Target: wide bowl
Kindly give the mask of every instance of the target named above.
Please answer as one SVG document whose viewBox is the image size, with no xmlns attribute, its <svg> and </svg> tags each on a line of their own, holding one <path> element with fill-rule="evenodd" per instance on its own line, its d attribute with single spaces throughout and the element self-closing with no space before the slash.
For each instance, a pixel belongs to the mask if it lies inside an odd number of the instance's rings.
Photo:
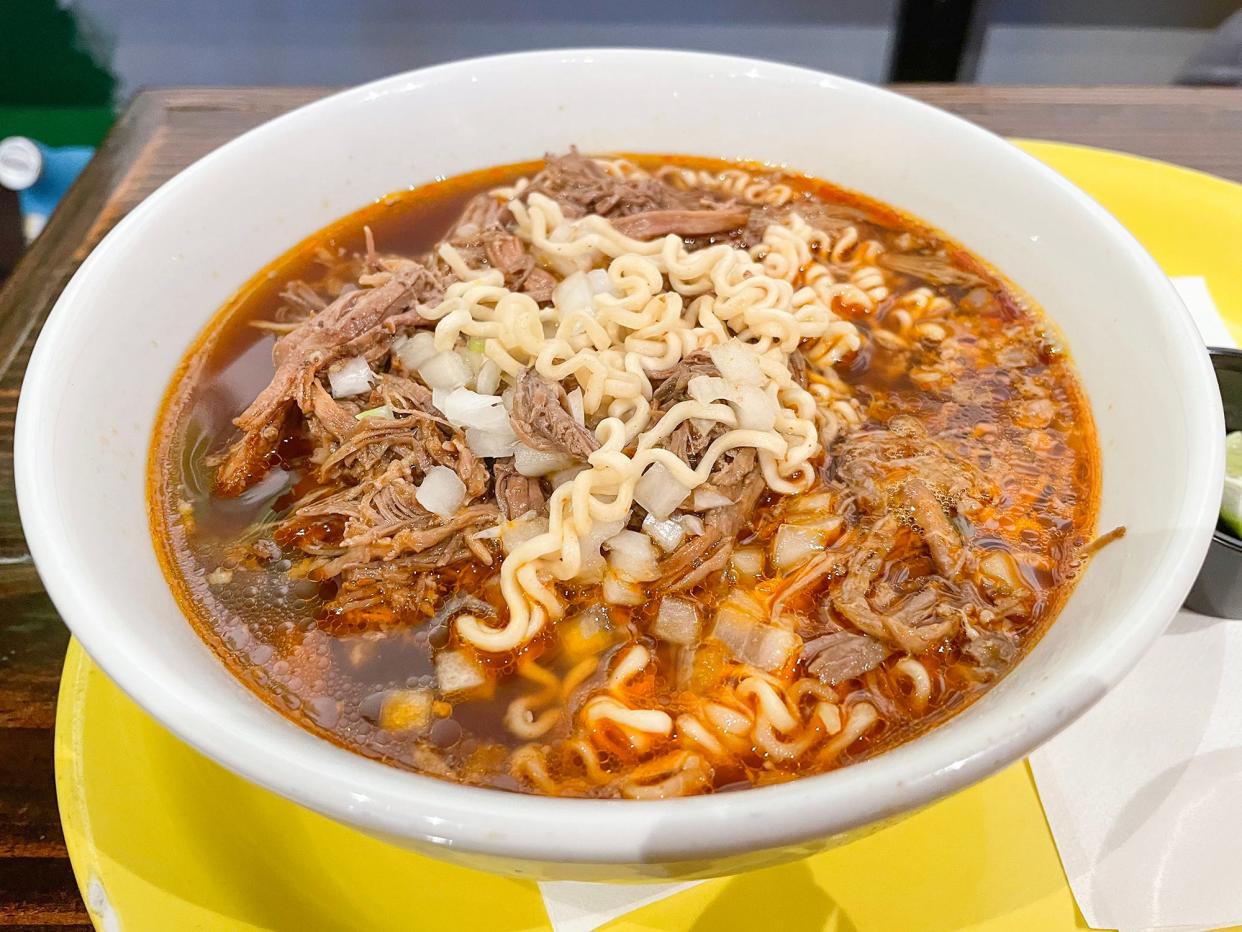
<svg viewBox="0 0 1242 932">
<path fill-rule="evenodd" d="M 499 56 L 423 69 L 344 92 L 273 121 L 212 153 L 153 194 L 102 241 L 65 290 L 44 328 L 23 385 L 17 422 L 16 463 L 20 508 L 30 548 L 56 606 L 92 657 L 137 702 L 184 740 L 240 775 L 319 812 L 399 844 L 475 866 L 529 876 L 599 880 L 705 876 L 808 853 L 974 782 L 1028 752 L 1097 701 L 1158 637 L 1188 591 L 1212 534 L 1223 466 L 1222 411 L 1207 353 L 1168 279 L 1119 224 L 1081 191 L 1004 141 L 966 122 L 893 93 L 818 72 L 739 58 L 663 51 L 585 50 Z M 762 789 L 658 802 L 551 799 L 464 787 L 386 767 L 339 749 L 286 721 L 239 684 L 186 623 L 165 582 L 151 542 L 145 499 L 146 457 L 158 405 L 181 356 L 217 308 L 255 271 L 310 232 L 390 191 L 484 166 L 527 159 L 574 144 L 588 151 L 679 152 L 785 163 L 906 209 L 951 234 L 998 267 L 1043 306 L 1068 341 L 1095 414 L 1102 456 L 1101 529 L 1126 524 L 1128 534 L 1098 555 L 1048 634 L 1008 677 L 952 721 L 899 748 L 843 770 Z"/>
</svg>

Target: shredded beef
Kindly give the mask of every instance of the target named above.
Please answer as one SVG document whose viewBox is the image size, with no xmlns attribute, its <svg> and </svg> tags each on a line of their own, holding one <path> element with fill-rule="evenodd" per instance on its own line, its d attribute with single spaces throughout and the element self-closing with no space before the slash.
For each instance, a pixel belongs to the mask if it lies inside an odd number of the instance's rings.
<svg viewBox="0 0 1242 932">
<path fill-rule="evenodd" d="M 290 402 L 283 402 L 273 407 L 268 414 L 268 419 L 245 433 L 222 454 L 212 457 L 208 465 L 216 465 L 214 493 L 224 498 L 235 498 L 268 473 L 273 461 L 274 455 L 291 419 L 293 407 Z"/>
<path fill-rule="evenodd" d="M 539 478 L 524 476 L 518 473 L 511 460 L 497 460 L 493 465 L 493 480 L 495 497 L 501 513 L 506 520 L 513 520 L 529 512 L 541 512 L 545 506 L 544 494 Z"/>
<path fill-rule="evenodd" d="M 858 677 L 879 666 L 891 651 L 881 642 L 867 635 L 838 631 L 821 636 L 805 643 L 801 656 L 807 663 L 807 671 L 830 685 Z"/>
<path fill-rule="evenodd" d="M 800 349 L 795 349 L 788 357 L 788 364 L 791 376 L 795 383 L 805 390 L 808 386 L 808 364 Z"/>
<path fill-rule="evenodd" d="M 224 497 L 236 496 L 267 473 L 257 466 L 274 447 L 293 403 L 307 416 L 314 416 L 317 378 L 337 359 L 385 352 L 393 334 L 381 326 L 386 319 L 409 310 L 432 285 L 418 277 L 392 275 L 384 284 L 348 292 L 274 343 L 273 351 L 274 377 L 244 412 L 234 421 L 243 433 L 226 456 L 216 478 L 216 491 Z M 275 440 L 268 439 L 274 428 L 278 434 Z"/>
<path fill-rule="evenodd" d="M 861 632 L 913 654 L 919 654 L 956 631 L 962 620 L 961 611 L 945 604 L 939 604 L 934 590 L 928 587 L 907 595 L 903 594 L 895 602 L 879 607 L 873 605 L 868 595 L 887 562 L 888 555 L 895 549 L 901 523 L 896 515 L 886 515 L 874 524 L 849 557 L 844 578 L 833 596 L 833 604 L 837 612 Z"/>
<path fill-rule="evenodd" d="M 654 408 L 660 411 L 666 411 L 676 403 L 686 399 L 688 382 L 697 375 L 719 376 L 719 372 L 706 350 L 696 350 L 682 358 L 678 363 L 666 370 L 651 373 L 649 377 L 660 382 L 653 390 L 652 400 Z"/>
<path fill-rule="evenodd" d="M 490 230 L 502 230 L 511 217 L 506 205 L 491 194 L 484 192 L 472 197 L 457 220 L 452 235 L 458 238 L 468 238 Z"/>
<path fill-rule="evenodd" d="M 969 630 L 963 653 L 976 667 L 990 678 L 997 677 L 1011 666 L 1018 653 L 1019 643 L 1017 636 L 1007 631 L 995 630 Z"/>
<path fill-rule="evenodd" d="M 686 540 L 663 560 L 659 567 L 661 576 L 658 586 L 668 591 L 682 591 L 693 587 L 713 573 L 723 569 L 732 553 L 738 533 L 749 519 L 757 505 L 765 484 L 756 462 L 754 450 L 750 448 L 738 448 L 722 458 L 714 469 L 710 480 L 713 486 L 735 501 L 731 504 L 711 509 L 703 514 L 704 533 Z"/>
<path fill-rule="evenodd" d="M 491 265 L 507 276 L 527 271 L 532 262 L 519 238 L 509 233 L 496 233 L 486 237 L 484 242 L 486 254 Z"/>
<path fill-rule="evenodd" d="M 522 284 L 522 291 L 531 296 L 538 304 L 544 304 L 551 301 L 552 295 L 558 281 L 548 272 L 541 268 L 535 267 L 530 270 Z"/>
<path fill-rule="evenodd" d="M 712 210 L 653 210 L 629 215 L 613 221 L 613 226 L 624 235 L 641 240 L 651 240 L 671 233 L 686 237 L 692 237 L 726 232 L 744 227 L 749 219 L 749 208 L 724 208 Z"/>
<path fill-rule="evenodd" d="M 950 257 L 937 255 L 917 255 L 894 253 L 883 253 L 878 260 L 879 264 L 898 272 L 941 285 L 951 285 L 961 287 L 971 287 L 988 284 L 984 278 L 955 265 Z"/>
<path fill-rule="evenodd" d="M 428 569 L 442 567 L 477 553 L 465 539 L 480 526 L 497 522 L 497 508 L 490 504 L 478 504 L 464 509 L 452 518 L 442 521 L 436 517 L 410 519 L 393 528 L 385 528 L 386 534 L 348 547 L 338 556 L 326 563 L 320 571 L 323 578 L 333 578 L 351 567 L 379 560 L 390 561 L 401 557 L 411 569 Z"/>
<path fill-rule="evenodd" d="M 672 431 L 664 445 L 672 453 L 692 467 L 696 467 L 702 454 L 724 430 L 717 422 L 707 431 L 700 431 L 690 419 L 681 423 Z"/>
<path fill-rule="evenodd" d="M 593 160 L 572 149 L 567 155 L 545 157 L 545 168 L 534 176 L 522 196 L 527 198 L 530 193 L 541 193 L 557 201 L 567 216 L 578 217 L 592 212 L 613 219 L 651 211 L 693 210 L 704 208 L 729 207 L 733 205 L 712 193 L 699 190 L 680 191 L 653 178 L 620 178 L 612 176 Z"/>
<path fill-rule="evenodd" d="M 565 453 L 583 461 L 600 446 L 592 432 L 576 421 L 568 409 L 567 393 L 559 383 L 545 380 L 531 368 L 525 372 L 516 387 L 510 412 L 510 421 L 517 436 L 527 445 L 537 450 Z"/>
<path fill-rule="evenodd" d="M 990 501 L 998 491 L 973 464 L 950 453 L 933 438 L 928 437 L 912 418 L 895 418 L 889 429 L 860 429 L 847 434 L 832 450 L 835 472 L 848 486 L 864 509 L 873 513 L 883 513 L 888 509 L 893 495 L 909 479 L 918 478 L 943 502 L 951 504 L 966 496 L 979 501 Z"/>
<path fill-rule="evenodd" d="M 426 386 L 409 378 L 390 373 L 381 373 L 371 396 L 373 404 L 367 404 L 371 407 L 387 404 L 396 411 L 420 412 L 433 416 L 438 416 L 439 412 L 434 406 L 431 392 Z"/>
</svg>

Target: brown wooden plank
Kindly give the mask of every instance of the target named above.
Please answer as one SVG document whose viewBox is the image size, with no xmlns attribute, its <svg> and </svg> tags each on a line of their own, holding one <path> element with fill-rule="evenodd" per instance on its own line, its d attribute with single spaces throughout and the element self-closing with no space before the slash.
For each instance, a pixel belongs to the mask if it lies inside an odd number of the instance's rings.
<svg viewBox="0 0 1242 932">
<path fill-rule="evenodd" d="M 59 858 L 0 858 L 0 927 L 45 926 L 59 927 L 89 924 L 89 916 L 78 894 L 71 867 L 67 859 Z"/>
<path fill-rule="evenodd" d="M 991 87 L 963 85 L 905 85 L 895 89 L 964 117 L 1002 135 L 1069 142 L 1123 151 L 1184 165 L 1242 183 L 1242 89 L 1198 87 Z"/>
<path fill-rule="evenodd" d="M 3 727 L 0 731 L 0 860 L 11 857 L 52 858 L 66 856 L 66 847 L 60 826 L 54 780 L 52 728 L 30 729 Z"/>
<path fill-rule="evenodd" d="M 51 729 L 54 723 L 56 697 L 68 633 L 47 596 L 40 591 L 0 599 L 0 727 Z"/>
</svg>

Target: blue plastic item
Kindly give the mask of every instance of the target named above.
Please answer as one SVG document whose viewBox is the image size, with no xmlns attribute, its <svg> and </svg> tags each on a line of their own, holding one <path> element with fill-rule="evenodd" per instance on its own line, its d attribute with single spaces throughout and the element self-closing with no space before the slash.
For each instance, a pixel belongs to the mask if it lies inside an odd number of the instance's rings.
<svg viewBox="0 0 1242 932">
<path fill-rule="evenodd" d="M 51 147 L 18 136 L 0 142 L 0 149 L 12 143 L 22 148 L 21 156 L 29 162 L 19 167 L 16 174 L 23 177 L 11 186 L 17 188 L 25 235 L 28 240 L 35 237 L 72 183 L 81 172 L 94 154 L 94 148 L 85 146 Z M 37 152 L 37 158 L 30 150 L 31 144 Z"/>
</svg>

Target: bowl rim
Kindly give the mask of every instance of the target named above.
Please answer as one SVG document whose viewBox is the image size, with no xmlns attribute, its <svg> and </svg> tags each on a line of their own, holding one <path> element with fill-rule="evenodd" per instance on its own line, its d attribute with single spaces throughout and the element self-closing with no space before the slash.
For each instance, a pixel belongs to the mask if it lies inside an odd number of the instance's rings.
<svg viewBox="0 0 1242 932">
<path fill-rule="evenodd" d="M 1194 323 L 1165 275 L 1126 229 L 1096 202 L 1050 168 L 990 132 L 951 114 L 888 90 L 821 71 L 738 56 L 659 49 L 586 48 L 534 51 L 479 57 L 408 71 L 330 95 L 251 130 L 185 169 L 142 202 L 103 239 L 64 289 L 45 325 L 24 377 L 15 427 L 15 474 L 20 514 L 35 564 L 58 571 L 43 574 L 44 586 L 61 614 L 93 659 L 131 698 L 191 746 L 247 779 L 322 813 L 381 835 L 472 853 L 549 862 L 596 864 L 640 863 L 722 856 L 822 839 L 912 809 L 975 782 L 1026 754 L 1084 712 L 1127 672 L 1164 630 L 1190 588 L 1213 534 L 1219 497 L 1216 480 L 1223 471 L 1223 417 L 1210 360 Z M 945 736 L 940 730 L 848 768 L 742 792 L 660 801 L 561 799 L 469 787 L 391 768 L 310 736 L 323 747 L 306 750 L 295 764 L 263 739 L 272 729 L 251 723 L 230 727 L 194 701 L 190 684 L 157 678 L 130 660 L 107 634 L 118 619 L 98 617 L 90 593 L 109 589 L 105 573 L 58 564 L 71 528 L 58 510 L 55 485 L 38 464 L 51 458 L 50 442 L 35 426 L 55 416 L 56 382 L 51 362 L 88 283 L 148 216 L 176 204 L 177 192 L 209 162 L 260 145 L 276 128 L 319 119 L 368 95 L 392 93 L 421 81 L 438 83 L 481 69 L 514 69 L 556 63 L 648 69 L 677 64 L 756 70 L 765 76 L 813 82 L 875 100 L 899 118 L 903 112 L 923 115 L 1005 159 L 1017 161 L 1074 200 L 1097 234 L 1124 244 L 1126 259 L 1155 300 L 1171 308 L 1169 325 L 1185 336 L 1176 341 L 1176 362 L 1188 389 L 1206 402 L 1187 432 L 1207 454 L 1189 458 L 1189 480 L 1180 514 L 1132 619 L 1129 637 L 1065 659 L 1059 670 L 1060 689 L 1033 695 L 1021 720 L 986 746 L 973 731 Z M 916 773 L 909 765 L 911 756 L 928 760 Z"/>
</svg>

